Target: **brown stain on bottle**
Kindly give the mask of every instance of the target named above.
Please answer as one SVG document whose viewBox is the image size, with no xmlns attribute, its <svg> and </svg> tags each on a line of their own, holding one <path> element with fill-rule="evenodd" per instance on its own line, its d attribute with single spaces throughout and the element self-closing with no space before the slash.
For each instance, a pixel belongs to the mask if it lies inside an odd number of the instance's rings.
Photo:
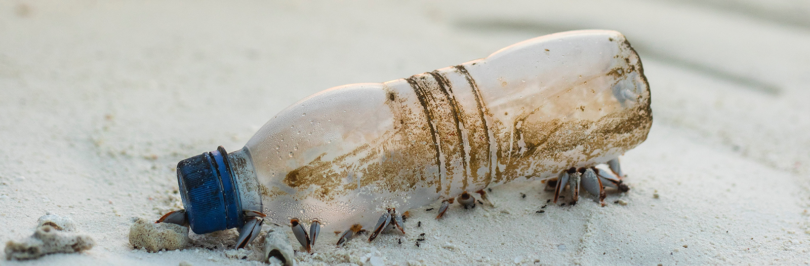
<svg viewBox="0 0 810 266">
<path fill-rule="evenodd" d="M 463 137 L 464 135 L 461 128 L 465 125 L 463 117 L 463 112 L 462 108 L 456 100 L 452 92 L 452 86 L 447 78 L 437 71 L 430 72 L 430 73 L 437 83 L 438 87 L 444 95 L 449 104 L 451 114 L 454 119 L 454 123 L 458 140 L 456 149 L 459 151 L 461 157 L 463 178 L 462 181 L 462 190 L 467 190 L 469 174 L 468 171 L 468 157 L 465 150 L 465 144 L 467 144 Z"/>
<path fill-rule="evenodd" d="M 431 108 L 429 95 L 422 86 L 418 83 L 416 78 L 413 76 L 406 79 L 406 80 L 414 91 L 420 104 L 423 108 L 426 121 L 428 123 L 432 138 L 432 142 L 435 149 L 435 158 L 440 176 L 442 172 L 441 155 L 441 147 L 439 142 L 439 138 L 436 127 L 433 121 L 435 121 L 435 116 L 433 113 L 433 108 Z M 436 188 L 437 193 L 441 191 L 442 187 L 442 183 L 441 180 Z"/>
<path fill-rule="evenodd" d="M 461 158 L 464 190 L 470 180 L 479 185 L 487 186 L 493 182 L 509 182 L 521 176 L 529 178 L 539 173 L 558 172 L 572 166 L 591 161 L 609 152 L 622 152 L 637 146 L 645 140 L 652 124 L 649 89 L 640 60 L 634 51 L 629 55 L 636 56 L 634 65 L 627 57 L 624 66 L 612 69 L 602 75 L 614 81 L 613 86 L 634 72 L 641 79 L 644 89 L 632 108 L 622 108 L 593 120 L 581 119 L 559 119 L 545 120 L 534 117 L 542 114 L 540 107 L 515 115 L 513 121 L 500 121 L 489 113 L 486 102 L 476 82 L 463 65 L 454 66 L 452 70 L 465 78 L 474 97 L 476 110 L 469 115 L 456 100 L 452 90 L 462 86 L 450 84 L 444 73 L 435 72 L 416 75 L 405 79 L 412 89 L 420 108 L 410 108 L 405 97 L 398 93 L 407 93 L 386 88 L 386 104 L 394 116 L 393 127 L 368 143 L 328 161 L 322 160 L 323 155 L 289 172 L 283 180 L 284 184 L 296 190 L 295 198 L 313 197 L 326 202 L 361 188 L 369 188 L 373 192 L 389 192 L 404 196 L 418 187 L 434 187 L 438 194 L 449 193 L 452 180 L 442 181 L 441 174 L 445 173 L 446 179 L 452 179 L 455 169 L 450 160 Z M 571 112 L 585 113 L 602 111 L 602 108 L 579 108 L 589 104 L 569 106 Z M 277 190 L 263 189 L 263 195 L 284 195 Z M 484 176 L 477 176 L 481 164 L 489 167 Z M 511 146 L 520 139 L 526 144 L 523 149 Z M 620 49 L 632 49 L 628 42 L 620 42 Z M 574 150 L 581 156 L 573 158 L 564 154 Z M 460 135 L 465 129 L 470 138 L 466 141 Z M 464 152 L 464 142 L 470 146 L 469 154 Z M 510 141 L 510 127 L 516 136 Z M 594 78 L 584 80 L 581 84 L 589 84 Z M 545 165 L 542 161 L 550 161 L 555 163 Z M 506 166 L 500 168 L 493 161 Z M 564 160 L 564 168 L 558 165 Z"/>
<path fill-rule="evenodd" d="M 486 160 L 485 165 L 487 165 L 488 170 L 484 177 L 486 186 L 490 184 L 492 180 L 492 171 L 497 167 L 492 164 L 492 142 L 490 128 L 488 120 L 491 116 L 481 95 L 480 90 L 474 78 L 470 75 L 465 66 L 461 65 L 457 65 L 453 67 L 457 73 L 463 75 L 468 84 L 475 99 L 478 114 L 478 118 L 481 124 L 480 127 L 484 132 L 477 132 L 484 135 L 486 148 Z M 478 162 L 481 160 L 473 157 L 484 151 L 472 152 L 471 150 L 471 166 L 477 177 Z M 480 141 L 471 141 L 471 149 L 473 149 L 473 143 L 480 143 Z M 470 117 L 469 120 L 473 120 L 476 118 Z M 475 148 L 482 149 L 479 146 Z"/>
</svg>

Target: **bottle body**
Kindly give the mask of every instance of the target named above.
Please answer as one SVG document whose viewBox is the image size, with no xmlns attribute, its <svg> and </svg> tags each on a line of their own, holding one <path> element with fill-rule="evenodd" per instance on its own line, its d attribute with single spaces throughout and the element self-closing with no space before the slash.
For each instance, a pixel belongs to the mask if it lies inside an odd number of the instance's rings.
<svg viewBox="0 0 810 266">
<path fill-rule="evenodd" d="M 372 226 L 386 208 L 397 208 L 401 212 L 428 204 L 434 201 L 508 182 L 551 177 L 568 168 L 590 166 L 613 159 L 644 141 L 652 123 L 649 89 L 638 56 L 620 33 L 611 31 L 576 31 L 540 37 L 510 46 L 483 59 L 383 83 L 354 84 L 333 88 L 311 96 L 287 108 L 266 123 L 243 149 L 228 156 L 240 186 L 243 209 L 260 208 L 273 222 L 284 223 L 294 217 L 305 220 L 317 218 L 326 226 L 341 230 L 358 222 L 365 227 Z"/>
</svg>

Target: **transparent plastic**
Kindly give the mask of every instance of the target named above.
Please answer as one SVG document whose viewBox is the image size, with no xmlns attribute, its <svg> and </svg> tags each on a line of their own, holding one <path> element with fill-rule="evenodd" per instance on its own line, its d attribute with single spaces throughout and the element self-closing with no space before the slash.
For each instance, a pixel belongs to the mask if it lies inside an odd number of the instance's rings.
<svg viewBox="0 0 810 266">
<path fill-rule="evenodd" d="M 442 199 L 512 181 L 549 178 L 570 167 L 591 166 L 614 158 L 644 141 L 652 123 L 649 89 L 637 54 L 621 34 L 614 31 L 589 30 L 560 33 L 531 39 L 505 48 L 485 58 L 384 83 L 351 84 L 328 89 L 293 104 L 268 121 L 246 145 L 244 149 L 231 154 L 243 190 L 260 194 L 260 202 L 255 198 L 242 200 L 261 207 L 270 220 L 284 224 L 294 217 L 304 220 L 319 219 L 326 227 L 342 230 L 356 223 L 370 229 L 386 208 L 396 208 L 400 213 Z M 246 185 L 254 176 L 257 183 Z"/>
</svg>

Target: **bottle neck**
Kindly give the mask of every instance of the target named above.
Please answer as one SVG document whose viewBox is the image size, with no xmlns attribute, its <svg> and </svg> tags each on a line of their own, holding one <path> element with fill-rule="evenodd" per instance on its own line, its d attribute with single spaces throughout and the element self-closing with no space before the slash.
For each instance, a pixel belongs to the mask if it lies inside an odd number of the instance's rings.
<svg viewBox="0 0 810 266">
<path fill-rule="evenodd" d="M 239 191 L 241 205 L 242 211 L 252 211 L 263 212 L 260 185 L 258 181 L 249 148 L 245 147 L 240 150 L 229 153 L 227 156 L 233 177 Z"/>
</svg>

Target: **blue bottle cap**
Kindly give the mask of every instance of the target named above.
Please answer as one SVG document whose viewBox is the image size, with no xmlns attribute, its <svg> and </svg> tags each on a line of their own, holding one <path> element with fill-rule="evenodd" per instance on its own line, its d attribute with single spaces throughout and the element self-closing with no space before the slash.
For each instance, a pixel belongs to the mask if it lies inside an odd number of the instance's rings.
<svg viewBox="0 0 810 266">
<path fill-rule="evenodd" d="M 177 174 L 180 192 L 190 226 L 194 233 L 201 234 L 242 226 L 244 222 L 237 184 L 234 180 L 227 158 L 227 153 L 221 145 L 214 151 L 208 152 L 180 161 L 177 166 Z"/>
</svg>

